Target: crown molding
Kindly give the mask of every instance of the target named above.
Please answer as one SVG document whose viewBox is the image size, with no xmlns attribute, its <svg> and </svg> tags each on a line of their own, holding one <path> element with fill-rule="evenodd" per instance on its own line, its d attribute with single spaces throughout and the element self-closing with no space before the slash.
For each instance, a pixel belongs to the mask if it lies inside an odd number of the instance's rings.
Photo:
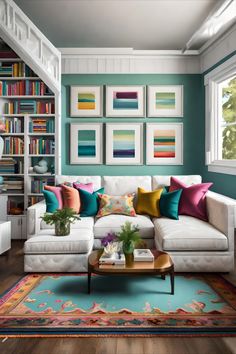
<svg viewBox="0 0 236 354">
<path fill-rule="evenodd" d="M 132 48 L 59 48 L 62 55 L 62 73 L 65 74 L 143 74 L 163 74 L 161 73 L 182 74 L 195 74 L 200 72 L 200 63 L 198 54 L 198 51 L 187 51 L 183 54 L 180 50 L 166 51 L 133 50 Z"/>
</svg>

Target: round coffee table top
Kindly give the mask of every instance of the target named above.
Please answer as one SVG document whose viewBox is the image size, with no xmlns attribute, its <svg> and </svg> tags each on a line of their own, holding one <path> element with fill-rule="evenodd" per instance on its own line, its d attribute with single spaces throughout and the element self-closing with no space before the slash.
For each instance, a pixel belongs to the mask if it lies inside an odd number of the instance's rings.
<svg viewBox="0 0 236 354">
<path fill-rule="evenodd" d="M 139 262 L 135 261 L 128 265 L 117 265 L 103 264 L 99 264 L 99 260 L 104 250 L 95 250 L 89 255 L 88 262 L 88 270 L 90 273 L 105 274 L 112 274 L 116 273 L 123 274 L 130 274 L 135 273 L 140 274 L 144 273 L 149 274 L 160 274 L 168 272 L 173 271 L 174 267 L 173 261 L 168 253 L 161 251 L 151 250 L 154 256 L 154 262 L 145 262 L 141 261 Z"/>
</svg>

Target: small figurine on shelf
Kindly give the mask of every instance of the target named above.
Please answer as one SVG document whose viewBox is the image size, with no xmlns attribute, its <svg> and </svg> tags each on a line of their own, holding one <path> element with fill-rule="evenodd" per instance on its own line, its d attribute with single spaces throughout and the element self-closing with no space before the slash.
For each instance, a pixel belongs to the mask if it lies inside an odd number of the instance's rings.
<svg viewBox="0 0 236 354">
<path fill-rule="evenodd" d="M 46 160 L 43 159 L 39 161 L 38 164 L 33 167 L 34 172 L 38 173 L 39 174 L 43 174 L 47 172 L 48 170 L 48 164 Z"/>
</svg>

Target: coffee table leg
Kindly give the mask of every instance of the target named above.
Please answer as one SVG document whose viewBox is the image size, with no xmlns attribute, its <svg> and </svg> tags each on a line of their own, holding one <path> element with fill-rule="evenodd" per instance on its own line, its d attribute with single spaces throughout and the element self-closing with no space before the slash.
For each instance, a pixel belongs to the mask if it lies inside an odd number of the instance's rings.
<svg viewBox="0 0 236 354">
<path fill-rule="evenodd" d="M 91 272 L 88 272 L 88 294 L 90 294 L 91 290 Z"/>
<path fill-rule="evenodd" d="M 161 275 L 161 279 L 165 280 L 165 275 Z"/>
<path fill-rule="evenodd" d="M 172 270 L 170 274 L 171 288 L 171 294 L 174 295 L 174 270 Z"/>
</svg>

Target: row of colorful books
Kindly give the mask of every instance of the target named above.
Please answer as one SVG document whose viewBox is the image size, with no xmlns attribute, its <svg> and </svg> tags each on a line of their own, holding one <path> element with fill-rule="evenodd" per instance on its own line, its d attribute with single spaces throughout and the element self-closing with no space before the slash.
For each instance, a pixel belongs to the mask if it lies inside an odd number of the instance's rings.
<svg viewBox="0 0 236 354">
<path fill-rule="evenodd" d="M 31 138 L 30 140 L 29 149 L 29 153 L 32 154 L 38 155 L 39 154 L 54 154 L 55 152 L 55 144 L 54 140 L 50 139 L 38 138 Z"/>
<path fill-rule="evenodd" d="M 0 76 L 5 77 L 35 77 L 37 76 L 25 63 L 21 62 L 14 63 L 6 62 L 0 62 Z"/>
<path fill-rule="evenodd" d="M 40 81 L 21 80 L 23 81 L 12 82 L 6 81 L 0 81 L 0 96 L 4 96 L 29 95 L 37 95 L 41 96 L 46 95 L 53 95 L 53 93 L 44 82 Z"/>
<path fill-rule="evenodd" d="M 34 205 L 35 204 L 39 202 L 44 199 L 43 195 L 42 197 L 38 196 L 32 196 L 28 198 L 28 206 Z"/>
<path fill-rule="evenodd" d="M 55 125 L 54 120 L 50 119 L 32 119 L 31 123 L 30 121 L 29 124 L 29 132 L 34 133 L 54 133 L 55 131 Z"/>
<path fill-rule="evenodd" d="M 5 125 L 5 132 L 8 133 L 22 133 L 24 130 L 24 125 L 22 119 L 16 118 L 18 117 L 14 117 L 12 118 L 3 118 L 1 119 L 1 123 Z"/>
<path fill-rule="evenodd" d="M 54 185 L 54 178 L 42 178 L 40 179 L 35 179 L 31 181 L 31 192 L 34 193 L 42 193 L 45 185 Z"/>
<path fill-rule="evenodd" d="M 15 100 L 17 101 L 9 102 L 5 103 L 5 111 L 4 109 L 5 114 L 54 114 L 55 110 L 54 102 L 39 101 L 31 100 Z"/>
<path fill-rule="evenodd" d="M 18 137 L 4 137 L 4 154 L 24 154 L 24 140 Z"/>
</svg>

